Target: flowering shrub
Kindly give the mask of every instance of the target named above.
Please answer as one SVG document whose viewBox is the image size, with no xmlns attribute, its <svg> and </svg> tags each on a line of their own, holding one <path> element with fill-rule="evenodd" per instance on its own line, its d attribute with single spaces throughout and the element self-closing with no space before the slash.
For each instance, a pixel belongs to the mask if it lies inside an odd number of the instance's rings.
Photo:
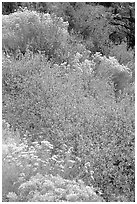
<svg viewBox="0 0 137 204">
<path fill-rule="evenodd" d="M 9 200 L 9 202 L 14 201 L 32 201 L 68 201 L 102 201 L 101 197 L 97 196 L 92 187 L 85 186 L 83 181 L 77 181 L 65 180 L 70 177 L 68 175 L 72 175 L 74 173 L 74 167 L 76 168 L 76 160 L 71 160 L 71 153 L 70 148 L 67 152 L 65 149 L 60 152 L 61 154 L 56 155 L 52 155 L 53 146 L 47 141 L 42 141 L 41 144 L 35 142 L 28 146 L 27 140 L 21 141 L 17 142 L 16 132 L 13 133 L 7 126 L 7 122 L 3 121 L 3 140 L 2 159 L 3 157 L 2 166 L 3 197 L 3 201 Z M 79 179 L 78 174 L 77 175 L 77 179 Z M 71 177 L 73 179 L 76 177 Z M 8 136 L 8 138 L 5 137 Z"/>
<path fill-rule="evenodd" d="M 115 96 L 118 96 L 120 90 L 123 94 L 123 90 L 128 87 L 132 80 L 132 70 L 125 65 L 126 66 L 119 64 L 119 63 L 115 57 L 110 57 L 108 58 L 104 56 L 103 57 L 98 53 L 96 53 L 93 58 L 93 61 L 96 62 L 97 66 L 96 64 L 95 69 L 96 75 L 108 81 L 110 80 L 113 81 L 116 94 L 118 94 Z"/>
<path fill-rule="evenodd" d="M 48 55 L 50 59 L 50 57 L 54 56 L 55 52 L 58 48 L 63 49 L 67 44 L 68 33 L 67 30 L 68 23 L 67 22 L 63 22 L 63 19 L 55 16 L 56 15 L 45 14 L 41 14 L 34 11 L 25 10 L 23 11 L 19 11 L 9 15 L 5 15 L 2 17 L 3 31 L 3 35 L 2 39 L 3 49 L 6 52 L 10 53 L 11 52 L 16 58 L 17 51 L 20 50 L 24 54 L 28 46 L 30 50 L 34 52 L 38 52 L 38 50 L 46 52 L 45 53 L 45 55 Z"/>
<path fill-rule="evenodd" d="M 84 185 L 84 183 L 80 180 L 76 182 L 77 181 L 72 181 L 64 179 L 59 176 L 55 176 L 49 175 L 42 176 L 41 174 L 36 174 L 36 176 L 32 176 L 29 180 L 21 184 L 18 191 L 18 194 L 13 193 L 9 193 L 8 195 L 9 201 L 28 202 L 62 202 L 66 201 L 73 202 L 75 201 L 80 202 L 99 202 L 103 201 L 103 199 L 96 195 L 96 194 L 92 188 Z"/>
<path fill-rule="evenodd" d="M 49 161 L 49 153 L 45 147 L 38 145 L 41 149 L 36 151 L 35 156 L 45 150 L 44 156 L 39 156 L 46 165 L 53 165 L 53 169 L 42 167 L 46 173 L 56 176 L 55 171 L 64 179 L 83 179 L 85 185 L 93 185 L 101 190 L 106 201 L 123 200 L 134 201 L 134 135 L 135 131 L 134 98 L 134 83 L 131 93 L 126 95 L 126 88 L 130 87 L 131 72 L 126 66 L 120 65 L 116 59 L 112 57 L 108 58 L 100 56 L 98 53 L 90 58 L 86 52 L 84 54 L 76 52 L 70 63 L 66 62 L 58 64 L 53 63 L 44 58 L 41 54 L 35 56 L 25 55 L 21 60 L 17 61 L 11 59 L 3 58 L 3 118 L 7 121 L 15 128 L 19 129 L 21 134 L 22 139 L 27 130 L 28 132 L 26 139 L 29 143 L 28 147 L 23 147 L 17 157 L 17 161 L 21 160 L 24 166 L 24 153 L 27 154 L 26 167 L 30 160 L 34 163 L 31 163 L 32 168 L 22 170 L 28 177 L 28 181 L 33 176 L 31 170 L 36 169 L 36 173 L 42 174 L 40 164 L 31 159 L 30 145 L 34 142 L 49 141 L 53 145 L 51 161 Z M 114 83 L 116 79 L 119 84 L 118 88 L 122 89 L 123 93 L 120 100 L 116 101 L 114 89 Z M 47 199 L 42 197 L 39 191 L 34 200 Z M 64 151 L 63 156 L 60 151 L 65 143 L 68 149 Z M 66 199 L 77 199 L 76 195 L 69 195 Z M 8 196 L 16 199 L 19 194 L 11 194 Z M 51 192 L 48 199 L 54 200 Z M 69 157 L 69 147 L 73 148 Z M 8 166 L 7 159 L 3 165 Z M 14 150 L 12 158 L 16 158 Z M 12 169 L 16 168 L 16 160 Z M 11 184 L 15 178 L 14 174 Z M 35 192 L 35 181 L 33 187 Z M 34 166 L 38 163 L 38 168 Z M 20 154 L 21 159 L 18 159 Z M 25 185 L 30 185 L 30 182 Z"/>
</svg>

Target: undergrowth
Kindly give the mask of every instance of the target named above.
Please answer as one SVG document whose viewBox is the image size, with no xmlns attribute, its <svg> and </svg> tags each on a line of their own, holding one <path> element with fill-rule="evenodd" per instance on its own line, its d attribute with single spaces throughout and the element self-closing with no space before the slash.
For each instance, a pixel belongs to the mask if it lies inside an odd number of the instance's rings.
<svg viewBox="0 0 137 204">
<path fill-rule="evenodd" d="M 86 186 L 79 176 L 70 178 L 69 177 L 72 173 L 76 173 L 74 169 L 77 169 L 81 162 L 80 158 L 71 158 L 71 148 L 67 149 L 67 146 L 62 147 L 60 154 L 52 155 L 53 146 L 47 141 L 43 141 L 39 144 L 38 142 L 34 142 L 29 145 L 26 141 L 21 139 L 19 134 L 13 131 L 7 126 L 8 124 L 3 120 L 3 128 L 2 165 L 3 174 L 2 178 L 3 202 L 31 202 L 62 201 L 103 201 L 103 199 L 95 193 L 93 187 Z M 85 170 L 83 167 L 83 173 L 88 174 L 85 164 Z"/>
<path fill-rule="evenodd" d="M 3 41 L 5 48 L 13 54 L 19 47 L 14 45 L 22 41 L 13 40 L 16 35 L 20 38 L 19 32 L 15 32 L 12 39 L 7 37 L 7 34 L 11 32 L 17 23 L 22 26 L 23 32 L 23 42 L 25 46 L 25 53 L 20 49 L 18 54 L 18 58 L 14 57 L 8 53 L 3 55 L 2 74 L 3 107 L 2 112 L 3 119 L 12 127 L 12 130 L 6 126 L 3 131 L 3 200 L 15 201 L 99 201 L 103 198 L 106 201 L 134 201 L 134 181 L 134 150 L 135 128 L 135 106 L 134 62 L 131 60 L 127 62 L 126 57 L 124 65 L 119 63 L 119 59 L 113 56 L 109 57 L 103 56 L 99 53 L 92 55 L 79 40 L 79 44 L 73 36 L 68 36 L 66 26 L 61 19 L 49 14 L 39 14 L 35 12 L 25 11 L 12 14 L 14 18 L 10 20 L 10 16 L 4 16 L 4 24 Z M 38 32 L 41 30 L 35 28 L 36 22 L 41 25 L 43 36 L 42 45 L 46 54 L 41 50 L 37 53 L 30 49 L 27 38 L 28 22 L 32 23 L 32 30 Z M 55 185 L 58 179 L 65 183 L 65 187 Z M 22 24 L 23 14 L 26 14 L 26 23 Z M 52 33 L 54 29 L 52 37 L 48 36 L 48 32 Z M 5 26 L 10 30 L 5 31 Z M 52 50 L 52 56 L 48 53 Z M 61 36 L 65 35 L 65 40 Z M 73 185 L 75 188 L 75 193 L 73 190 Z M 48 189 L 46 193 L 44 189 Z"/>
</svg>

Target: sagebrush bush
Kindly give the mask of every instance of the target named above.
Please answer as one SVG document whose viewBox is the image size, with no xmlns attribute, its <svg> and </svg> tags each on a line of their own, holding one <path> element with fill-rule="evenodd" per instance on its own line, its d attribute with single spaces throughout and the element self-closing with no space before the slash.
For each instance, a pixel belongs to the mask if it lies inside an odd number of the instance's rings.
<svg viewBox="0 0 137 204">
<path fill-rule="evenodd" d="M 15 193 L 9 193 L 8 198 L 9 196 L 9 201 L 13 201 L 34 202 L 62 202 L 66 201 L 73 202 L 99 202 L 103 201 L 103 199 L 96 195 L 96 194 L 92 188 L 84 185 L 84 183 L 80 180 L 76 182 L 76 181 L 65 180 L 59 176 L 55 176 L 49 175 L 42 176 L 41 174 L 37 174 L 36 176 L 32 176 L 29 181 L 27 181 L 21 184 L 19 188 L 19 192 L 17 196 Z"/>
<path fill-rule="evenodd" d="M 3 98 L 3 117 L 13 128 L 12 133 L 7 129 L 3 131 L 4 144 L 3 149 L 3 196 L 7 198 L 7 193 L 10 201 L 95 201 L 97 197 L 92 194 L 91 197 L 86 193 L 86 186 L 82 192 L 77 181 L 74 185 L 79 192 L 68 192 L 69 188 L 72 189 L 71 185 L 64 190 L 56 188 L 57 183 L 52 181 L 53 177 L 58 180 L 58 173 L 65 183 L 73 179 L 77 180 L 82 179 L 85 185 L 92 186 L 92 185 L 101 190 L 106 201 L 134 201 L 134 140 L 135 126 L 134 103 L 135 97 L 132 73 L 134 70 L 134 63 L 129 62 L 127 63 L 127 57 L 123 58 L 121 62 L 126 62 L 124 65 L 120 64 L 118 57 L 110 57 L 108 58 L 97 53 L 91 56 L 91 52 L 76 38 L 67 32 L 68 23 L 64 22 L 61 18 L 48 14 L 42 14 L 32 11 L 25 10 L 16 12 L 7 16 L 3 16 L 3 51 L 10 53 L 11 51 L 15 58 L 3 56 L 2 78 Z M 83 33 L 88 28 L 93 39 L 93 44 L 99 48 L 104 49 L 108 38 L 109 32 L 107 18 L 107 14 L 104 7 L 94 7 L 86 5 L 77 11 L 75 18 L 75 22 Z M 19 142 L 6 142 L 6 137 L 9 138 L 11 134 L 14 135 L 14 131 L 16 132 L 14 140 Z M 46 193 L 41 191 L 43 184 L 45 189 L 51 191 Z M 17 140 L 18 135 L 17 130 L 19 131 L 19 140 Z M 66 197 L 61 197 L 63 192 Z M 40 190 L 36 189 L 39 184 Z M 37 172 L 39 177 L 37 183 Z M 38 51 L 40 54 L 33 54 Z M 101 37 L 101 42 L 97 43 Z M 21 141 L 25 139 L 26 143 Z M 47 60 L 52 57 L 51 61 Z M 45 184 L 42 183 L 44 178 Z M 18 56 L 18 60 L 14 59 Z M 103 15 L 100 15 L 100 10 Z"/>
<path fill-rule="evenodd" d="M 2 20 L 2 44 L 3 50 L 9 54 L 10 53 L 14 55 L 15 58 L 17 54 L 18 49 L 19 50 L 24 54 L 26 52 L 27 46 L 32 52 L 44 51 L 46 56 L 47 54 L 49 58 L 54 57 L 56 49 L 66 49 L 64 48 L 67 44 L 68 34 L 67 30 L 68 24 L 67 22 L 63 22 L 63 19 L 55 16 L 54 14 L 50 15 L 51 14 L 44 14 L 33 11 L 25 10 L 21 11 L 19 11 L 8 15 L 3 15 Z"/>
<path fill-rule="evenodd" d="M 79 104 L 86 103 L 90 100 L 95 101 L 95 97 L 101 94 L 101 97 L 105 98 L 105 95 L 112 95 L 112 101 L 114 96 L 112 88 L 106 81 L 99 82 L 99 79 L 94 79 L 94 75 L 93 71 L 94 67 L 94 62 L 87 60 L 80 62 L 81 55 L 77 53 L 75 58 L 71 65 L 62 64 L 59 66 L 58 64 L 53 65 L 45 60 L 41 62 L 41 56 L 36 56 L 36 57 L 26 61 L 26 58 L 24 58 L 20 61 L 3 61 L 3 113 L 6 118 L 14 127 L 21 128 L 28 130 L 32 129 L 37 130 L 42 127 L 46 128 L 45 125 L 49 123 L 49 125 L 57 123 L 57 125 L 60 120 L 61 124 L 65 118 L 65 114 L 70 115 L 73 113 L 73 117 L 75 117 L 75 112 L 77 113 L 82 110 L 79 110 L 78 100 L 79 100 Z M 73 107 L 72 104 L 73 102 L 78 109 Z M 88 95 L 91 95 L 91 99 L 88 99 Z M 95 85 L 90 87 L 90 83 Z M 105 94 L 102 90 L 102 89 L 107 92 Z M 10 106 L 14 108 L 10 110 Z M 99 87 L 93 87 L 97 85 Z M 82 112 L 85 112 L 84 108 Z M 109 88 L 104 88 L 107 86 Z M 7 109 L 9 110 L 7 113 Z M 59 113 L 59 117 L 57 116 Z M 16 109 L 15 106 L 16 103 Z"/>
<path fill-rule="evenodd" d="M 81 158 L 82 162 L 80 165 L 88 163 L 91 169 L 94 173 L 94 177 L 95 181 L 94 185 L 102 190 L 104 198 L 109 201 L 114 200 L 111 195 L 114 194 L 115 199 L 120 200 L 119 195 L 131 202 L 134 200 L 134 132 L 135 128 L 134 121 L 134 96 L 131 101 L 131 98 L 134 94 L 134 89 L 132 94 L 127 95 L 126 92 L 122 94 L 121 100 L 116 101 L 115 96 L 113 80 L 113 75 L 125 72 L 130 79 L 130 72 L 125 66 L 121 65 L 113 58 L 109 58 L 103 57 L 97 54 L 91 60 L 87 59 L 81 60 L 83 54 L 76 53 L 74 59 L 70 64 L 64 63 L 59 65 L 50 63 L 40 55 L 35 56 L 26 61 L 25 57 L 18 61 L 4 59 L 3 64 L 3 118 L 13 126 L 23 132 L 29 131 L 31 134 L 27 138 L 30 142 L 34 141 L 49 140 L 55 147 L 52 152 L 58 152 L 64 143 L 73 148 L 73 154 L 77 157 Z M 92 182 L 91 175 L 86 175 L 79 171 L 78 167 L 73 169 L 74 175 L 71 171 L 72 178 L 82 177 L 86 185 L 91 185 Z"/>
<path fill-rule="evenodd" d="M 16 59 L 20 59 L 24 56 L 21 56 L 28 53 L 26 52 L 37 53 L 41 53 L 54 61 L 59 63 L 67 61 L 69 63 L 73 60 L 76 53 L 78 52 L 83 54 L 83 59 L 89 58 L 89 51 L 86 50 L 85 46 L 81 43 L 79 39 L 73 35 L 69 35 L 68 30 L 68 22 L 63 22 L 63 19 L 52 14 L 44 14 L 33 11 L 25 10 L 23 11 L 19 11 L 14 13 L 7 16 L 5 14 L 3 17 L 3 40 L 2 38 L 3 50 L 6 55 L 12 55 Z"/>
<path fill-rule="evenodd" d="M 75 173 L 74 171 L 78 166 L 76 158 L 72 160 L 71 155 L 71 150 L 66 146 L 63 147 L 66 148 L 59 153 L 61 154 L 52 155 L 53 145 L 46 141 L 41 141 L 41 145 L 37 142 L 31 143 L 31 146 L 27 142 L 27 137 L 24 141 L 18 136 L 18 142 L 15 136 L 18 132 L 14 132 L 9 128 L 7 127 L 7 123 L 3 122 L 3 131 L 4 133 L 2 155 L 2 189 L 3 201 L 15 202 L 16 201 L 20 202 L 47 201 L 104 201 L 101 197 L 96 195 L 95 190 L 91 187 L 85 186 L 83 181 L 79 179 L 78 173 L 77 175 L 77 181 L 74 181 L 75 177 L 71 177 L 71 180 L 65 180 L 70 179 L 69 176 Z"/>
<path fill-rule="evenodd" d="M 125 65 L 121 64 L 119 64 L 118 60 L 114 57 L 110 57 L 108 58 L 104 56 L 103 57 L 98 53 L 96 53 L 93 58 L 93 61 L 95 61 L 97 65 L 96 67 L 95 65 L 95 71 L 97 76 L 99 76 L 102 80 L 102 78 L 108 81 L 110 80 L 113 82 L 115 90 L 116 97 L 118 97 L 120 92 L 123 93 L 124 89 L 125 89 L 129 86 L 132 81 L 132 72 L 133 72 L 130 68 Z"/>
</svg>

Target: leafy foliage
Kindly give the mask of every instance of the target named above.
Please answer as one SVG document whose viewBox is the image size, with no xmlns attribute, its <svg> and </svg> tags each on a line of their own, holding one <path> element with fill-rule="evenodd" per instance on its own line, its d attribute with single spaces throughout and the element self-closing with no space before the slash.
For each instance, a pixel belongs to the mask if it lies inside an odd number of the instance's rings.
<svg viewBox="0 0 137 204">
<path fill-rule="evenodd" d="M 96 63 L 97 61 L 98 66 L 96 66 L 95 71 L 97 76 L 101 77 L 101 79 L 104 78 L 106 80 L 112 80 L 114 84 L 115 89 L 116 97 L 119 95 L 119 91 L 123 93 L 124 89 L 129 86 L 129 85 L 132 80 L 132 71 L 126 66 L 119 64 L 119 63 L 115 57 L 110 57 L 108 58 L 104 57 L 106 56 L 102 57 L 96 53 L 94 58 L 93 59 Z"/>
<path fill-rule="evenodd" d="M 68 29 L 70 33 L 73 29 L 74 30 L 86 37 L 90 36 L 90 41 L 93 41 L 94 45 L 94 50 L 92 47 L 92 52 L 100 51 L 107 55 L 109 51 L 110 41 L 116 44 L 121 44 L 126 38 L 127 49 L 131 48 L 133 49 L 135 45 L 135 2 L 2 2 L 2 13 L 6 15 L 20 10 L 21 11 L 26 8 L 31 11 L 36 11 L 42 13 L 53 13 L 57 15 L 55 16 L 62 17 L 64 20 L 69 22 Z"/>
<path fill-rule="evenodd" d="M 4 85 L 3 90 L 5 93 L 3 99 L 3 114 L 5 119 L 11 124 L 21 130 L 31 132 L 30 141 L 47 139 L 55 145 L 54 151 L 58 151 L 64 143 L 73 147 L 73 152 L 85 162 L 83 163 L 89 162 L 95 173 L 95 179 L 99 186 L 102 190 L 107 189 L 104 193 L 106 197 L 115 190 L 109 184 L 115 171 L 117 176 L 113 180 L 124 176 L 123 171 L 119 171 L 115 165 L 115 160 L 122 160 L 121 155 L 122 153 L 124 161 L 127 161 L 127 169 L 130 164 L 131 166 L 130 180 L 125 174 L 124 181 L 127 182 L 133 179 L 132 175 L 134 162 L 127 156 L 133 154 L 133 150 L 134 130 L 134 107 L 130 97 L 123 95 L 123 99 L 116 104 L 113 83 L 109 83 L 109 77 L 119 72 L 125 68 L 120 66 L 117 61 L 96 55 L 92 61 L 86 60 L 84 62 L 80 62 L 81 55 L 77 53 L 73 62 L 72 65 L 61 64 L 60 66 L 56 64 L 53 65 L 45 60 L 41 61 L 40 55 L 37 58 L 31 59 L 25 63 L 25 60 L 12 63 L 7 67 L 8 72 L 12 73 L 11 77 L 8 78 L 6 74 L 6 67 L 4 67 L 4 84 L 9 79 L 12 81 L 8 85 Z M 130 185 L 129 182 L 126 190 L 125 185 L 119 178 L 116 191 L 121 187 L 123 193 L 127 194 Z M 129 142 L 132 148 L 130 153 L 126 146 Z M 85 178 L 85 182 L 89 183 L 89 178 Z M 123 162 L 122 166 L 122 170 L 126 162 Z M 22 79 L 21 83 L 19 80 L 19 75 Z M 19 86 L 21 90 L 17 92 Z M 124 155 L 123 155 L 122 151 L 126 151 Z M 107 168 L 109 164 L 112 168 Z M 109 180 L 107 184 L 104 184 L 107 180 Z M 16 83 L 17 88 L 13 87 Z M 12 70 L 9 72 L 9 66 Z M 106 177 L 104 180 L 104 173 Z M 107 188 L 103 186 L 107 185 Z"/>
<path fill-rule="evenodd" d="M 118 2 L 117 4 L 113 3 L 113 12 L 110 23 L 114 26 L 115 26 L 115 32 L 110 35 L 115 43 L 119 37 L 120 41 L 120 44 L 126 37 L 127 45 L 127 49 L 134 49 L 135 45 L 135 3 L 133 2 Z"/>
<path fill-rule="evenodd" d="M 9 202 L 17 202 L 50 201 L 99 201 L 104 201 L 101 197 L 97 196 L 92 187 L 85 186 L 81 180 L 73 181 L 75 180 L 67 180 L 67 175 L 74 172 L 74 164 L 76 168 L 76 160 L 70 160 L 70 151 L 66 151 L 66 157 L 61 157 L 61 155 L 52 155 L 52 151 L 53 147 L 48 141 L 42 141 L 41 145 L 36 142 L 32 143 L 30 147 L 25 140 L 22 143 L 21 140 L 17 143 L 14 136 L 12 131 L 8 128 L 6 123 L 3 120 L 3 134 L 4 138 L 3 147 L 3 194 L 3 201 L 6 201 L 7 198 Z M 65 155 L 62 149 L 62 156 Z M 8 136 L 8 138 L 5 137 Z"/>
<path fill-rule="evenodd" d="M 45 57 L 45 53 L 40 52 L 36 54 L 30 48 L 27 39 L 25 45 L 26 47 L 24 57 L 19 51 L 17 59 L 3 55 L 2 79 L 3 91 L 3 119 L 9 123 L 13 129 L 12 132 L 8 129 L 4 130 L 3 135 L 4 142 L 3 151 L 3 200 L 18 201 L 95 201 L 101 200 L 93 193 L 92 186 L 102 193 L 102 197 L 107 201 L 134 201 L 134 145 L 135 121 L 134 106 L 135 98 L 134 81 L 132 75 L 134 72 L 134 61 L 123 57 L 124 65 L 119 63 L 117 59 L 113 56 L 109 57 L 103 56 L 99 53 L 93 55 L 76 36 L 69 35 L 62 19 L 52 15 L 46 14 L 41 14 L 26 10 L 11 15 L 18 16 L 17 20 L 22 18 L 26 14 L 26 23 L 31 15 L 35 26 L 38 21 L 38 26 L 41 25 L 44 32 L 42 36 L 42 42 L 47 42 L 46 46 L 42 43 L 42 49 L 46 49 L 47 57 Z M 46 30 L 47 27 L 51 33 L 55 30 L 60 35 L 54 35 L 51 39 Z M 66 188 L 62 190 L 62 186 L 57 187 L 57 181 L 58 179 L 65 184 Z M 24 40 L 29 29 L 24 23 Z M 5 141 L 11 136 L 15 137 L 16 145 L 12 139 L 10 143 Z M 9 17 L 4 17 L 8 19 L 3 26 L 8 27 Z M 79 180 L 82 180 L 84 186 L 81 190 Z M 11 46 L 10 42 L 5 40 L 7 47 Z M 65 28 L 64 40 L 62 40 L 62 33 Z M 11 25 L 15 26 L 16 17 Z M 47 192 L 42 193 L 42 189 L 46 189 Z M 35 48 L 34 44 L 35 40 L 31 45 Z M 52 54 L 52 60 L 48 60 Z M 91 193 L 87 193 L 88 188 Z"/>
<path fill-rule="evenodd" d="M 39 202 L 62 202 L 67 201 L 72 202 L 76 201 L 80 202 L 99 202 L 104 200 L 100 198 L 94 193 L 94 192 L 92 188 L 84 185 L 85 184 L 81 181 L 75 182 L 77 181 L 72 181 L 66 180 L 58 176 L 47 175 L 43 176 L 39 174 L 37 174 L 37 175 L 33 177 L 28 181 L 20 185 L 19 189 L 19 193 L 18 195 L 9 193 L 8 197 L 11 199 L 15 198 L 14 201 L 18 201 Z"/>
<path fill-rule="evenodd" d="M 116 45 L 111 48 L 109 55 L 111 56 L 115 56 L 115 57 L 118 61 L 120 64 L 128 65 L 127 64 L 127 63 L 132 62 L 134 62 L 134 51 L 132 50 L 128 50 L 127 52 L 127 47 L 126 43 L 122 42 L 124 43 L 119 44 L 121 45 Z"/>
<path fill-rule="evenodd" d="M 13 54 L 15 58 L 18 50 L 20 50 L 24 55 L 26 51 L 27 48 L 33 52 L 44 51 L 45 55 L 48 55 L 49 58 L 54 57 L 55 54 L 57 49 L 63 49 L 67 44 L 67 40 L 68 36 L 67 29 L 68 24 L 64 22 L 62 18 L 59 18 L 54 15 L 44 14 L 40 14 L 34 11 L 23 10 L 25 11 L 19 11 L 15 13 L 8 15 L 3 16 L 3 49 L 4 51 Z"/>
<path fill-rule="evenodd" d="M 104 53 L 108 53 L 107 52 L 109 41 L 109 35 L 111 32 L 111 28 L 109 25 L 107 17 L 109 14 L 109 12 L 108 14 L 103 6 L 92 6 L 86 5 L 81 7 L 75 11 L 74 21 L 75 27 L 76 30 L 82 34 L 85 39 L 89 38 L 93 43 L 95 48 L 95 52 L 98 51 L 98 52 L 100 51 Z"/>
</svg>

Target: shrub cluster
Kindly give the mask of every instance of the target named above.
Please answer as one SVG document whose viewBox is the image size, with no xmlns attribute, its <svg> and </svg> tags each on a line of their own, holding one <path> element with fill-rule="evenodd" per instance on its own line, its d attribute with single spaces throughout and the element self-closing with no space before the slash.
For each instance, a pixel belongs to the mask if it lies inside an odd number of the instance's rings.
<svg viewBox="0 0 137 204">
<path fill-rule="evenodd" d="M 130 95 L 125 94 L 121 100 L 117 103 L 115 99 L 114 88 L 113 83 L 106 79 L 113 74 L 119 73 L 121 67 L 115 60 L 97 56 L 94 57 L 92 61 L 88 60 L 80 63 L 80 54 L 77 53 L 72 64 L 67 65 L 64 63 L 60 65 L 55 64 L 53 65 L 45 60 L 41 61 L 40 56 L 29 60 L 25 63 L 25 61 L 11 62 L 7 62 L 8 67 L 4 66 L 3 77 L 3 91 L 4 95 L 3 100 L 3 113 L 4 117 L 13 127 L 17 127 L 21 130 L 31 132 L 31 141 L 47 139 L 58 149 L 65 143 L 73 147 L 74 153 L 86 162 L 90 162 L 95 173 L 95 178 L 96 184 L 99 183 L 98 187 L 105 191 L 104 194 L 107 198 L 113 192 L 117 191 L 121 188 L 121 192 L 127 194 L 130 188 L 132 193 L 132 186 L 134 178 L 133 174 L 134 170 L 133 150 L 134 148 L 134 105 Z M 123 171 L 127 171 L 128 175 L 124 175 Z M 110 184 L 113 176 L 114 184 Z M 111 65 L 112 71 L 108 69 Z M 115 166 L 115 161 L 119 162 Z M 85 182 L 90 181 L 87 178 Z M 131 150 L 128 149 L 131 145 Z M 127 170 L 122 170 L 126 168 Z"/>
<path fill-rule="evenodd" d="M 34 11 L 25 10 L 23 11 L 19 11 L 9 15 L 5 15 L 2 17 L 3 31 L 2 41 L 3 45 L 3 50 L 9 54 L 10 53 L 14 55 L 14 57 L 17 57 L 18 51 L 21 51 L 21 53 L 25 54 L 27 48 L 33 52 L 43 51 L 49 58 L 54 57 L 55 54 L 58 49 L 64 49 L 64 48 L 67 44 L 68 33 L 67 30 L 68 23 L 67 22 L 63 22 L 63 19 L 61 18 L 56 17 L 55 15 L 45 14 L 38 13 Z"/>
<path fill-rule="evenodd" d="M 84 38 L 88 38 L 92 40 L 92 44 L 94 44 L 94 49 L 91 51 L 101 51 L 106 55 L 109 51 L 110 42 L 113 44 L 121 44 L 121 42 L 126 41 L 127 46 L 128 50 L 130 48 L 134 49 L 135 45 L 135 2 L 125 2 L 109 2 L 105 3 L 99 2 L 2 2 L 2 14 L 9 14 L 17 11 L 21 11 L 25 8 L 29 9 L 29 10 L 43 13 L 55 13 L 58 17 L 62 17 L 64 21 L 68 21 L 69 23 L 68 29 L 70 33 L 74 29 L 76 33 L 80 33 Z M 88 43 L 87 41 L 87 46 L 90 47 Z"/>
<path fill-rule="evenodd" d="M 42 141 L 41 144 L 37 142 L 32 143 L 30 147 L 25 140 L 23 142 L 19 137 L 20 135 L 10 129 L 3 120 L 3 145 L 2 166 L 3 174 L 2 178 L 3 186 L 3 201 L 16 202 L 33 202 L 60 201 L 104 201 L 100 196 L 96 195 L 95 191 L 92 187 L 86 186 L 83 181 L 79 179 L 77 174 L 77 181 L 74 176 L 73 180 L 67 180 L 69 179 L 68 175 L 75 173 L 74 168 L 75 167 L 75 170 L 78 166 L 77 161 L 70 158 L 71 154 L 70 150 L 67 150 L 67 146 L 64 146 L 65 149 L 60 152 L 60 154 L 54 155 L 52 153 L 53 146 L 47 141 Z M 18 142 L 16 141 L 18 137 Z"/>
<path fill-rule="evenodd" d="M 134 51 L 132 50 L 128 50 L 127 52 L 127 47 L 126 43 L 122 42 L 124 43 L 122 43 L 119 45 L 114 45 L 110 50 L 110 51 L 109 55 L 111 56 L 115 56 L 115 57 L 118 61 L 120 64 L 128 65 L 126 64 L 129 62 L 133 62 L 134 60 Z"/>
<path fill-rule="evenodd" d="M 22 15 L 37 17 L 32 20 L 37 19 L 45 29 L 47 28 L 51 31 L 59 29 L 59 35 L 52 35 L 52 39 L 44 29 L 44 34 L 43 42 L 52 42 L 45 47 L 47 54 L 51 49 L 55 60 L 48 60 L 43 53 L 35 54 L 29 49 L 25 50 L 26 54 L 17 60 L 11 57 L 3 56 L 2 78 L 3 92 L 3 117 L 13 128 L 13 130 L 19 131 L 20 139 L 27 142 L 20 145 L 9 146 L 5 146 L 3 161 L 3 188 L 8 189 L 4 191 L 7 197 L 8 192 L 15 192 L 8 195 L 9 199 L 18 201 L 26 199 L 29 201 L 52 201 L 56 200 L 71 201 L 89 201 L 96 200 L 96 196 L 87 193 L 86 186 L 94 187 L 101 190 L 103 198 L 107 201 L 134 201 L 134 143 L 135 123 L 134 104 L 135 100 L 134 86 L 132 74 L 133 61 L 121 65 L 116 58 L 103 56 L 99 53 L 90 56 L 90 53 L 80 41 L 75 41 L 75 37 L 71 36 L 67 42 L 66 37 L 66 29 L 64 42 L 60 34 L 64 28 L 64 22 L 58 18 L 50 16 L 49 14 L 42 14 L 41 18 L 46 20 L 40 21 L 40 15 L 35 12 L 25 11 L 13 14 L 20 19 Z M 53 180 L 58 178 L 58 173 L 66 184 L 65 190 L 59 189 L 59 194 L 55 193 L 56 186 Z M 76 185 L 78 189 L 78 193 L 68 192 L 67 181 L 76 179 L 76 183 L 70 185 Z M 48 195 L 41 193 L 44 177 L 49 189 Z M 83 180 L 85 186 L 81 193 L 78 180 Z M 56 40 L 60 42 L 61 46 L 52 46 Z M 9 137 L 10 133 L 6 131 L 4 138 Z M 5 37 L 3 42 L 7 42 L 7 47 L 11 47 Z M 20 177 L 21 172 L 21 183 L 15 183 Z M 28 28 L 24 28 L 25 37 Z M 63 53 L 61 45 L 65 47 L 65 51 Z M 30 194 L 29 186 L 34 190 Z M 5 174 L 12 168 L 8 176 Z M 64 198 L 61 192 L 66 193 Z M 84 197 L 80 197 L 85 191 Z"/>
</svg>

